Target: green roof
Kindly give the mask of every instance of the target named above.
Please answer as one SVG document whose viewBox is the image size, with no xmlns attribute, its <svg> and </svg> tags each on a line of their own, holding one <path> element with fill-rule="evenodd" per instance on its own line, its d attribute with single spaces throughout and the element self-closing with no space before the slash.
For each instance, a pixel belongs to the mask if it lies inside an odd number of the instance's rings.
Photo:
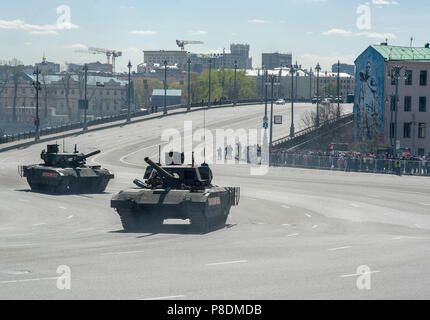
<svg viewBox="0 0 430 320">
<path fill-rule="evenodd" d="M 430 48 L 420 47 L 403 47 L 399 46 L 379 45 L 373 45 L 372 47 L 376 50 L 387 60 L 397 60 L 420 61 L 430 61 Z"/>
</svg>

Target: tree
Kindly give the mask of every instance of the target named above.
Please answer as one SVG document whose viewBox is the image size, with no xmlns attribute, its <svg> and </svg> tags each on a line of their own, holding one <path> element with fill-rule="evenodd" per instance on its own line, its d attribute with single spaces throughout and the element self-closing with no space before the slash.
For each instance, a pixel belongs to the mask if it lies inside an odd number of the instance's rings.
<svg viewBox="0 0 430 320">
<path fill-rule="evenodd" d="M 72 80 L 73 82 L 72 75 L 68 72 L 66 72 L 66 73 L 61 80 L 62 86 L 63 84 L 65 98 L 66 100 L 66 105 L 68 117 L 70 122 L 73 120 L 71 107 L 70 104 L 70 94 L 71 86 Z"/>
</svg>

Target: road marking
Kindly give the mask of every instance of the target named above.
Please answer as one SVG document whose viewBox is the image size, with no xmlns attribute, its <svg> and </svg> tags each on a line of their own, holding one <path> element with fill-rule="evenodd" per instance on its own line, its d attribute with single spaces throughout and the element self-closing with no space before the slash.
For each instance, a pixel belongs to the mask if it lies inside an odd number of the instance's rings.
<svg viewBox="0 0 430 320">
<path fill-rule="evenodd" d="M 49 280 L 56 280 L 59 278 L 57 277 L 50 277 L 48 278 L 40 278 L 30 279 L 14 280 L 4 281 L 0 281 L 0 284 L 7 284 L 13 283 L 30 282 L 40 281 Z"/>
<path fill-rule="evenodd" d="M 311 228 L 314 229 L 318 228 L 318 225 L 315 225 Z"/>
<path fill-rule="evenodd" d="M 253 198 L 247 198 L 251 201 L 257 201 L 257 199 Z"/>
<path fill-rule="evenodd" d="M 367 272 L 359 274 L 355 274 L 343 275 L 339 276 L 342 278 L 352 277 L 365 275 L 370 274 L 376 273 L 380 273 L 382 271 L 370 271 L 372 272 Z"/>
<path fill-rule="evenodd" d="M 102 256 L 107 255 L 116 255 L 129 254 L 142 253 L 145 251 L 130 251 L 126 252 L 115 252 L 103 253 L 101 254 Z"/>
<path fill-rule="evenodd" d="M 36 224 L 31 225 L 36 227 L 37 226 L 47 225 L 46 224 L 48 223 L 38 223 Z"/>
<path fill-rule="evenodd" d="M 18 200 L 21 202 L 28 203 L 29 201 L 30 200 L 20 199 Z"/>
<path fill-rule="evenodd" d="M 304 214 L 309 218 L 312 218 L 312 215 L 308 214 Z"/>
<path fill-rule="evenodd" d="M 350 206 L 357 208 L 361 208 L 361 206 L 353 203 L 351 203 Z"/>
<path fill-rule="evenodd" d="M 170 299 L 183 298 L 186 296 L 184 295 L 177 295 L 175 296 L 158 297 L 154 298 L 138 299 L 143 301 L 160 300 L 165 300 Z"/>
<path fill-rule="evenodd" d="M 259 225 L 267 225 L 267 223 L 263 222 L 257 222 L 254 224 Z"/>
<path fill-rule="evenodd" d="M 240 260 L 238 261 L 234 261 L 224 262 L 214 263 L 206 264 L 206 266 L 215 266 L 222 265 L 235 264 L 244 263 L 248 263 L 248 261 L 246 260 Z"/>
<path fill-rule="evenodd" d="M 349 249 L 352 247 L 350 246 L 343 246 L 345 247 L 340 247 L 328 249 L 328 251 L 337 251 L 342 250 Z"/>
<path fill-rule="evenodd" d="M 420 205 L 425 206 L 430 206 L 430 204 L 428 203 L 420 203 Z"/>
<path fill-rule="evenodd" d="M 406 238 L 404 236 L 401 236 L 397 237 L 391 239 L 393 240 L 400 240 Z"/>
<path fill-rule="evenodd" d="M 280 226 L 287 226 L 287 227 L 292 225 L 290 224 L 283 224 Z"/>
<path fill-rule="evenodd" d="M 156 144 L 151 146 L 142 148 L 135 151 L 124 156 L 120 158 L 120 162 L 131 165 L 135 166 L 138 164 L 132 163 L 125 161 L 126 158 L 132 155 L 142 151 L 148 149 L 156 147 L 157 147 L 161 144 Z"/>
<path fill-rule="evenodd" d="M 71 215 L 66 218 L 67 219 L 71 219 L 75 216 Z"/>
<path fill-rule="evenodd" d="M 282 205 L 281 207 L 285 209 L 290 209 L 292 208 L 286 205 Z"/>
<path fill-rule="evenodd" d="M 300 234 L 298 233 L 293 233 L 295 234 L 291 234 L 286 237 L 292 237 L 297 236 Z"/>
<path fill-rule="evenodd" d="M 59 206 L 59 209 L 66 210 L 67 210 L 67 208 L 62 206 Z"/>
</svg>

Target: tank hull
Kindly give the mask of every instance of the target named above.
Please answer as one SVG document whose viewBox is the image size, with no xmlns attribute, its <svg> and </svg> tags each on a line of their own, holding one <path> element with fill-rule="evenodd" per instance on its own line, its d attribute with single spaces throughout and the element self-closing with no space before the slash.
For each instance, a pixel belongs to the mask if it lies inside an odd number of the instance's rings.
<svg viewBox="0 0 430 320">
<path fill-rule="evenodd" d="M 212 230 L 215 228 L 225 226 L 231 207 L 238 203 L 239 188 L 230 188 L 212 187 L 198 192 L 187 190 L 167 190 L 163 189 L 157 190 L 143 189 L 138 189 L 122 191 L 113 197 L 111 201 L 111 207 L 115 209 L 119 215 L 123 226 L 126 231 L 151 231 L 155 228 L 160 227 L 165 219 L 180 219 L 185 220 L 189 219 L 192 230 L 204 233 Z"/>
<path fill-rule="evenodd" d="M 38 165 L 32 166 L 24 166 L 21 170 L 23 176 L 27 178 L 27 181 L 32 191 L 39 192 L 44 192 L 57 194 L 82 193 L 100 193 L 104 192 L 110 180 L 114 178 L 114 175 L 107 170 L 99 167 L 91 167 L 63 168 L 49 167 Z"/>
</svg>

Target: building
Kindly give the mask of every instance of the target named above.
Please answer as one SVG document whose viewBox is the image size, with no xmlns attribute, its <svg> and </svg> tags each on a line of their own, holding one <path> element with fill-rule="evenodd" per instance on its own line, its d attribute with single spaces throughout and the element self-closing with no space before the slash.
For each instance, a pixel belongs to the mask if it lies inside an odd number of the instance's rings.
<svg viewBox="0 0 430 320">
<path fill-rule="evenodd" d="M 42 72 L 40 73 L 49 74 L 55 74 L 60 73 L 60 64 L 52 63 L 54 62 L 49 62 L 47 61 L 45 56 L 44 55 L 43 60 L 41 63 L 37 63 L 35 64 L 35 68 L 37 68 Z"/>
<path fill-rule="evenodd" d="M 352 76 L 355 74 L 355 66 L 353 65 L 345 64 L 341 63 L 340 66 L 340 72 L 342 73 L 346 73 Z M 338 71 L 338 64 L 336 63 L 337 64 L 333 64 L 332 68 L 332 72 L 335 73 L 339 72 Z"/>
<path fill-rule="evenodd" d="M 186 56 L 186 52 L 179 50 L 172 50 L 168 51 L 162 50 L 157 51 L 144 51 L 144 63 L 149 66 L 153 66 L 157 65 L 162 66 L 166 60 L 168 65 L 173 66 L 175 65 L 180 66 L 187 61 Z"/>
<path fill-rule="evenodd" d="M 277 68 L 286 67 L 291 67 L 293 63 L 292 60 L 292 54 L 290 53 L 285 54 L 276 52 L 274 53 L 262 53 L 262 67 L 270 70 Z"/>
<path fill-rule="evenodd" d="M 252 59 L 250 56 L 250 45 L 248 44 L 231 44 L 230 47 L 230 52 L 231 59 L 229 59 L 233 61 L 233 67 L 231 63 L 229 64 L 230 68 L 234 68 L 234 61 L 237 61 L 238 67 L 240 69 L 245 70 L 252 69 Z"/>
<path fill-rule="evenodd" d="M 430 123 L 430 114 L 428 106 L 430 99 L 429 81 L 428 77 L 430 73 L 430 45 L 427 44 L 423 47 L 409 47 L 391 46 L 383 44 L 370 46 L 355 60 L 357 82 L 355 90 L 354 121 L 355 135 L 356 141 L 377 140 L 380 145 L 387 146 L 394 150 L 401 151 L 407 149 L 414 155 L 424 155 L 430 153 L 430 140 L 427 135 L 427 129 Z M 401 70 L 396 78 L 396 68 Z M 396 90 L 398 94 L 396 100 Z"/>
<path fill-rule="evenodd" d="M 97 61 L 97 62 L 87 64 L 89 74 L 90 73 L 97 73 L 106 74 L 111 73 L 113 72 L 113 68 L 112 64 L 104 64 Z M 74 73 L 78 73 L 83 71 L 84 67 L 84 64 L 76 64 L 70 63 L 72 64 L 68 64 L 68 72 Z"/>
<path fill-rule="evenodd" d="M 55 123 L 73 121 L 79 120 L 81 113 L 78 108 L 79 100 L 84 98 L 84 77 L 80 75 L 61 74 L 55 75 L 47 75 L 41 74 L 39 79 L 42 89 L 39 95 L 39 114 L 41 119 L 50 122 Z M 36 106 L 35 91 L 33 83 L 37 78 L 32 74 L 27 74 L 22 72 L 15 83 L 11 77 L 6 83 L 0 93 L 0 120 L 5 121 L 13 121 L 13 113 L 16 112 L 16 118 L 18 122 L 32 122 L 34 119 Z M 92 118 L 120 114 L 122 109 L 127 107 L 128 82 L 111 77 L 92 76 L 88 76 L 88 93 L 89 107 L 88 114 L 90 119 Z"/>
<path fill-rule="evenodd" d="M 172 90 L 168 89 L 166 93 L 166 104 L 167 106 L 176 105 L 180 105 L 182 102 L 182 90 Z M 151 102 L 152 106 L 158 107 L 162 107 L 164 106 L 164 102 L 165 92 L 163 89 L 154 89 L 152 95 Z"/>
</svg>

